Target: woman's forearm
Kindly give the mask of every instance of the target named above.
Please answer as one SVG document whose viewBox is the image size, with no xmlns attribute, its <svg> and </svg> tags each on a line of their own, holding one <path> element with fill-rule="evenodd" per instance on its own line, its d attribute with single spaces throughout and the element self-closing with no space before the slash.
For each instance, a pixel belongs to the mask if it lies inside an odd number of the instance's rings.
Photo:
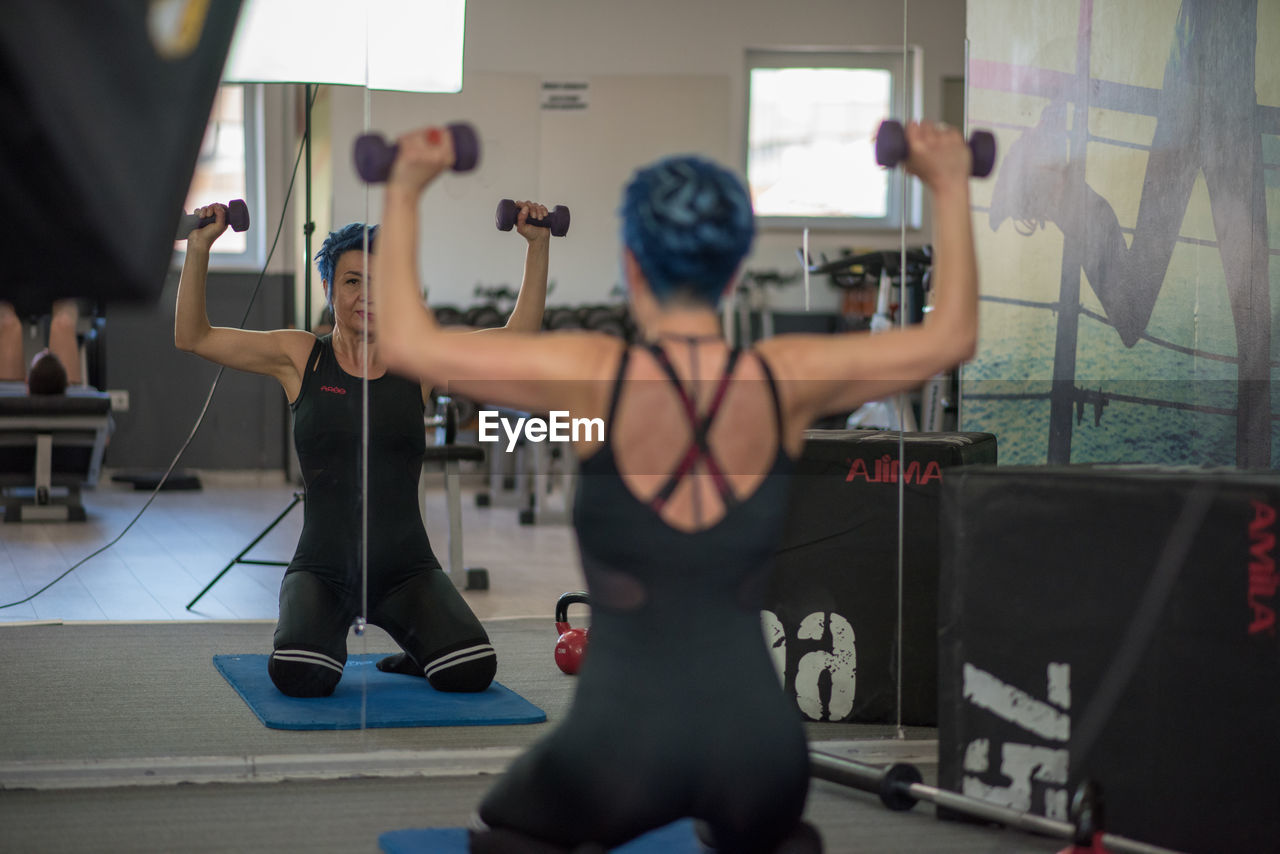
<svg viewBox="0 0 1280 854">
<path fill-rule="evenodd" d="M 418 196 L 389 185 L 385 194 L 384 213 L 379 232 L 377 251 L 374 255 L 377 272 L 374 282 L 378 292 L 376 306 L 378 336 L 380 349 L 389 360 L 404 367 L 406 362 L 414 362 L 422 355 L 419 351 L 429 340 L 436 325 L 429 309 L 424 306 L 417 271 Z"/>
<path fill-rule="evenodd" d="M 522 284 L 506 328 L 516 331 L 535 332 L 541 329 L 546 299 L 549 270 L 549 248 L 550 242 L 549 237 L 530 241 L 527 246 Z"/>
<path fill-rule="evenodd" d="M 193 351 L 212 328 L 207 315 L 206 296 L 206 287 L 209 262 L 209 249 L 196 246 L 188 246 L 185 256 L 177 293 L 175 316 L 175 345 L 183 351 Z"/>
<path fill-rule="evenodd" d="M 968 186 L 966 181 L 935 188 L 933 193 L 934 243 L 936 257 L 934 273 L 934 302 L 928 320 L 931 325 L 939 326 L 957 350 L 957 362 L 971 358 L 976 347 L 979 291 Z"/>
</svg>

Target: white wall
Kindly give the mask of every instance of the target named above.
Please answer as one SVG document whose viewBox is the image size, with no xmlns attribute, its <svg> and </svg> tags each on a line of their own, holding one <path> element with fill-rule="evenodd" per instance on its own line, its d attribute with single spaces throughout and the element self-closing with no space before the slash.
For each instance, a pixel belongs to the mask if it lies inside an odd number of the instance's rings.
<svg viewBox="0 0 1280 854">
<path fill-rule="evenodd" d="M 523 241 L 493 229 L 491 216 L 499 198 L 529 196 L 550 205 L 567 203 L 574 214 L 569 236 L 553 240 L 551 278 L 558 284 L 550 304 L 604 300 L 617 276 L 617 207 L 621 184 L 635 167 L 667 151 L 698 151 L 743 171 L 746 48 L 808 46 L 902 47 L 903 2 L 863 0 L 539 0 L 472 0 L 467 7 L 464 91 L 456 96 L 388 93 L 339 86 L 329 90 L 328 130 L 334 154 L 332 164 L 316 162 L 317 183 L 332 188 L 332 208 L 317 213 L 317 245 L 326 228 L 356 219 L 378 220 L 381 200 L 376 190 L 367 196 L 350 163 L 350 142 L 364 127 L 367 108 L 370 128 L 391 135 L 422 125 L 467 120 L 477 125 L 484 148 L 480 171 L 467 176 L 448 176 L 424 200 L 421 273 L 435 303 L 471 301 L 475 284 L 519 283 Z M 928 118 L 941 115 L 942 78 L 964 74 L 964 0 L 908 0 L 907 41 L 923 50 L 923 106 Z M 799 230 L 763 231 L 747 266 L 798 270 Z M 540 110 L 539 86 L 545 79 L 588 81 L 590 107 L 580 114 Z M 897 247 L 897 232 L 812 232 L 811 251 L 838 254 L 840 247 L 874 248 Z M 813 295 L 815 307 L 834 306 L 839 296 L 815 278 Z M 922 231 L 907 233 L 908 244 L 929 241 L 927 208 Z M 799 303 L 798 288 L 785 301 Z"/>
<path fill-rule="evenodd" d="M 476 285 L 519 284 L 526 242 L 516 233 L 495 229 L 495 208 L 500 198 L 535 199 L 550 205 L 566 204 L 572 213 L 569 235 L 552 239 L 551 303 L 605 302 L 618 279 L 618 191 L 636 166 L 666 154 L 693 151 L 727 161 L 727 79 L 722 75 L 590 75 L 588 110 L 547 112 L 540 109 L 540 75 L 468 71 L 463 94 L 430 96 L 382 92 L 371 94 L 372 125 L 390 136 L 427 123 L 465 118 L 477 127 L 482 140 L 482 161 L 476 172 L 446 176 L 429 191 L 422 205 L 421 271 L 433 303 L 470 304 Z M 381 188 L 365 189 L 349 163 L 334 164 L 334 222 L 362 220 L 379 218 L 382 202 Z M 334 150 L 361 132 L 363 91 L 348 89 L 334 93 Z"/>
</svg>

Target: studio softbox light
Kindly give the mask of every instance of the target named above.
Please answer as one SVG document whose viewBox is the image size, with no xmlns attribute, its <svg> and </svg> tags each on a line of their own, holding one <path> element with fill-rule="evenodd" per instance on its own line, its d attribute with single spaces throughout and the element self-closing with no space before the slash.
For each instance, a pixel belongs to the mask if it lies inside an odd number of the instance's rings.
<svg viewBox="0 0 1280 854">
<path fill-rule="evenodd" d="M 0 239 L 6 269 L 0 276 L 0 298 L 14 302 L 22 313 L 46 311 L 51 300 L 70 296 L 109 302 L 154 302 L 160 294 L 173 250 L 175 232 L 240 9 L 238 0 L 6 0 L 0 22 L 0 203 L 5 213 Z"/>
<path fill-rule="evenodd" d="M 456 93 L 462 89 L 466 0 L 245 0 L 223 77 L 224 82 L 303 83 L 349 85 L 373 89 L 428 93 Z"/>
</svg>

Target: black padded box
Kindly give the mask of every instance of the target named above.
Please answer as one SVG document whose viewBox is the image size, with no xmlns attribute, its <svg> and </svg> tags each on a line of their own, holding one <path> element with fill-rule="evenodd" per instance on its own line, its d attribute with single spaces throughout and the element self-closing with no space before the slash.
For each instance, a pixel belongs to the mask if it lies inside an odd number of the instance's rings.
<svg viewBox="0 0 1280 854">
<path fill-rule="evenodd" d="M 944 485 L 940 614 L 940 786 L 1039 814 L 1066 819 L 1071 795 L 1085 777 L 1101 784 L 1109 832 L 1187 852 L 1280 851 L 1280 649 L 1276 634 L 1277 578 L 1275 566 L 1280 477 L 1272 473 L 1153 467 L 976 468 L 957 473 Z"/>
<path fill-rule="evenodd" d="M 939 570 L 938 533 L 941 486 L 957 466 L 996 462 L 996 437 L 985 433 L 903 433 L 901 449 L 897 432 L 854 430 L 809 430 L 793 484 L 783 544 L 777 555 L 766 599 L 765 627 L 787 692 L 792 693 L 806 719 L 880 724 L 897 722 L 899 500 L 903 505 L 904 535 L 902 545 L 903 591 L 902 723 L 932 727 L 937 722 L 937 587 Z"/>
</svg>

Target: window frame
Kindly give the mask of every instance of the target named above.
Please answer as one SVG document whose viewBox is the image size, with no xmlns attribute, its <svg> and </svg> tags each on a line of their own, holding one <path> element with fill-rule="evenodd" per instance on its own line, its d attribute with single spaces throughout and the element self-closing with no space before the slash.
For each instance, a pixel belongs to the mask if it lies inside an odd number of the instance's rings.
<svg viewBox="0 0 1280 854">
<path fill-rule="evenodd" d="M 890 73 L 890 116 L 900 120 L 918 118 L 922 112 L 922 50 L 917 46 L 907 45 L 905 59 L 902 47 L 825 47 L 817 46 L 775 47 L 749 47 L 745 53 L 742 169 L 750 190 L 752 70 L 760 68 L 837 68 L 882 70 Z M 793 231 L 804 229 L 834 231 L 896 231 L 902 229 L 904 220 L 907 228 L 919 229 L 921 221 L 921 183 L 895 167 L 888 174 L 886 213 L 884 217 L 756 215 L 757 226 L 762 230 Z"/>
<path fill-rule="evenodd" d="M 262 83 L 224 83 L 218 88 L 237 87 L 242 88 L 242 99 L 244 135 L 245 202 L 248 208 L 251 226 L 245 233 L 246 243 L 244 251 L 236 253 L 210 252 L 209 270 L 240 272 L 259 272 L 265 263 L 266 242 L 265 213 L 265 194 L 264 93 Z M 185 240 L 177 245 L 172 264 L 173 269 L 180 270 L 185 256 Z M 220 199 L 215 201 L 227 202 L 231 199 Z M 192 184 L 196 181 L 193 171 Z"/>
</svg>

